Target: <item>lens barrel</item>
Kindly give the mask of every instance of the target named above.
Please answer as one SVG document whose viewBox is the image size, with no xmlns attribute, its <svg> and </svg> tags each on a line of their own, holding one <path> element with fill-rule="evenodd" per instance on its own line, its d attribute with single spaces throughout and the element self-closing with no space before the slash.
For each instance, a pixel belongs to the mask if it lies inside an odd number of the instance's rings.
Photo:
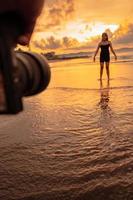
<svg viewBox="0 0 133 200">
<path fill-rule="evenodd" d="M 49 66 L 47 61 L 45 57 L 39 54 L 28 52 L 17 52 L 15 53 L 16 61 L 15 73 L 16 81 L 18 77 L 19 88 L 21 91 L 22 96 L 31 96 L 39 93 L 46 89 L 50 81 L 51 75 L 50 67 Z"/>
</svg>

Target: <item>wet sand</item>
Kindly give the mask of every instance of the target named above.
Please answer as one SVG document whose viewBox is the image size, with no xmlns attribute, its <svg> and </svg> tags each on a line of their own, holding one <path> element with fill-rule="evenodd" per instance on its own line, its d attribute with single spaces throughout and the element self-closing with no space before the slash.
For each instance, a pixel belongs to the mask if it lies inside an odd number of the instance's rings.
<svg viewBox="0 0 133 200">
<path fill-rule="evenodd" d="M 113 63 L 111 66 L 111 79 L 108 84 L 105 74 L 102 84 L 98 81 L 99 75 L 99 66 L 96 64 L 89 64 L 87 59 L 75 60 L 51 63 L 52 69 L 52 80 L 47 91 L 37 97 L 31 98 L 25 100 L 25 111 L 16 117 L 1 116 L 0 123 L 0 200 L 17 200 L 21 199 L 26 200 L 30 199 L 35 200 L 101 200 L 107 199 L 110 200 L 133 200 L 133 133 L 133 63 Z"/>
</svg>

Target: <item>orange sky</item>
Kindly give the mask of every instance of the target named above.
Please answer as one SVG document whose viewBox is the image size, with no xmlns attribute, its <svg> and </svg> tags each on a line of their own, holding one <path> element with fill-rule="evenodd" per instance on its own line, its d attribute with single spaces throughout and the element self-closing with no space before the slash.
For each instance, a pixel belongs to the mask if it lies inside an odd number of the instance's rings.
<svg viewBox="0 0 133 200">
<path fill-rule="evenodd" d="M 47 51 L 52 51 L 61 52 L 68 51 L 85 50 L 88 48 L 95 48 L 95 47 L 100 39 L 99 35 L 106 30 L 108 33 L 115 46 L 120 47 L 133 47 L 133 1 L 129 0 L 99 0 L 101 1 L 93 0 L 46 0 L 45 6 L 41 16 L 40 17 L 37 24 L 34 35 L 32 39 L 31 46 L 36 49 L 46 52 Z"/>
</svg>

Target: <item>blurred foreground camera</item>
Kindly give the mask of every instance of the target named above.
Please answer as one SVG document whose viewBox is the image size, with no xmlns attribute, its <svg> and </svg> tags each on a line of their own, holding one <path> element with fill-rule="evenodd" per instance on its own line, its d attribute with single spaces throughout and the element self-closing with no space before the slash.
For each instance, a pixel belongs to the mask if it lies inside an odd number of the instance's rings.
<svg viewBox="0 0 133 200">
<path fill-rule="evenodd" d="M 49 66 L 47 61 L 44 56 L 35 53 L 27 52 L 15 52 L 14 47 L 18 38 L 22 33 L 24 26 L 21 19 L 17 20 L 19 15 L 12 13 L 7 13 L 0 16 L 0 114 L 16 114 L 23 110 L 22 97 L 27 96 L 31 96 L 39 93 L 46 89 L 50 81 L 51 74 Z"/>
</svg>

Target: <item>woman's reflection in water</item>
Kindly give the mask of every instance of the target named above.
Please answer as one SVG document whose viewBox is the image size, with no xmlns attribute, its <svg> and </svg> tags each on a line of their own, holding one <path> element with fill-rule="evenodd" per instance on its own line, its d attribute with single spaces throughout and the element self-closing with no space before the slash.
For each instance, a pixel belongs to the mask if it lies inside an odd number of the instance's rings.
<svg viewBox="0 0 133 200">
<path fill-rule="evenodd" d="M 109 132 L 107 131 L 112 132 L 113 129 L 112 118 L 113 120 L 112 115 L 112 111 L 109 104 L 110 102 L 110 83 L 108 80 L 105 84 L 105 85 L 104 87 L 103 82 L 101 79 L 100 84 L 100 100 L 98 105 L 101 111 L 100 114 L 100 124 L 104 131 L 107 130 L 105 131 Z"/>
<path fill-rule="evenodd" d="M 103 144 L 107 149 L 107 150 L 111 149 L 112 151 L 112 144 L 115 144 L 116 138 L 116 134 L 118 131 L 116 127 L 116 121 L 115 114 L 112 109 L 110 103 L 110 83 L 108 80 L 105 86 L 103 86 L 103 81 L 100 81 L 100 100 L 98 105 L 100 109 L 100 117 L 99 122 L 101 127 L 103 131 L 103 133 L 107 133 L 109 134 L 105 134 L 104 142 Z"/>
<path fill-rule="evenodd" d="M 104 110 L 109 109 L 109 105 L 110 95 L 109 96 L 110 90 L 110 81 L 108 80 L 106 85 L 104 88 L 103 83 L 103 82 L 101 79 L 100 84 L 100 100 L 99 104 L 102 110 Z"/>
</svg>

